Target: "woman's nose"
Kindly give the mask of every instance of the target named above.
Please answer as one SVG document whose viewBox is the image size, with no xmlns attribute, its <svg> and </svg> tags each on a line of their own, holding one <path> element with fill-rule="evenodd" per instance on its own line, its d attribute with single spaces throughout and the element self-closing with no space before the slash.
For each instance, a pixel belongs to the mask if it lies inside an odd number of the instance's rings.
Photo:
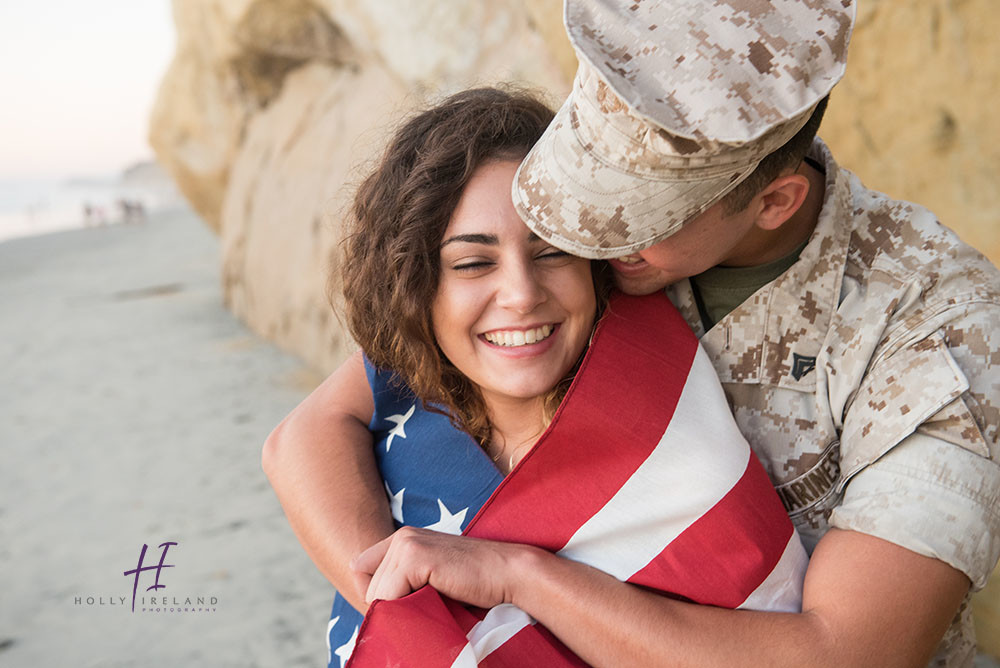
<svg viewBox="0 0 1000 668">
<path fill-rule="evenodd" d="M 547 294 L 532 266 L 519 264 L 509 267 L 507 271 L 503 272 L 497 295 L 497 304 L 503 308 L 520 313 L 528 313 L 547 299 Z"/>
</svg>

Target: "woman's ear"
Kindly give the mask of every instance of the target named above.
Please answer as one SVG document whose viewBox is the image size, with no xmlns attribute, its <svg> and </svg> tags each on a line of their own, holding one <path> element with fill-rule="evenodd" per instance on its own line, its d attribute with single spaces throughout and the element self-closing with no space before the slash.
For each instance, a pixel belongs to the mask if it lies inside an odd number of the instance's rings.
<svg viewBox="0 0 1000 668">
<path fill-rule="evenodd" d="M 758 227 L 765 230 L 774 230 L 778 228 L 796 213 L 804 202 L 809 192 L 810 182 L 806 176 L 796 173 L 790 173 L 778 177 L 762 190 L 757 196 L 759 200 L 759 207 L 755 222 Z"/>
</svg>

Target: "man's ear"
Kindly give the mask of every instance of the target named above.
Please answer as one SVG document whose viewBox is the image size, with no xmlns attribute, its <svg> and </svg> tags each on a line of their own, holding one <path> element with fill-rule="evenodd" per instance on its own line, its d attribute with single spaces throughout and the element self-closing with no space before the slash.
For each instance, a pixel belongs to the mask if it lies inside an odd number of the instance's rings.
<svg viewBox="0 0 1000 668">
<path fill-rule="evenodd" d="M 754 223 L 760 228 L 766 230 L 773 230 L 778 228 L 796 213 L 804 202 L 809 192 L 810 182 L 806 176 L 796 173 L 790 173 L 778 177 L 762 190 L 757 196 L 759 209 Z"/>
</svg>

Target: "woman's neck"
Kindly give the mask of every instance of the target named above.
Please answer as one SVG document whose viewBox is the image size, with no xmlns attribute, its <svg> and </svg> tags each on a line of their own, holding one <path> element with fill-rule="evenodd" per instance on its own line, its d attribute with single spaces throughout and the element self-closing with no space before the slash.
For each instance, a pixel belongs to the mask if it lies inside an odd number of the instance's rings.
<svg viewBox="0 0 1000 668">
<path fill-rule="evenodd" d="M 531 448 L 544 431 L 546 426 L 544 415 L 544 400 L 540 396 L 529 400 L 503 398 L 499 399 L 484 398 L 492 427 L 491 437 L 486 449 L 502 472 L 508 473 Z"/>
</svg>

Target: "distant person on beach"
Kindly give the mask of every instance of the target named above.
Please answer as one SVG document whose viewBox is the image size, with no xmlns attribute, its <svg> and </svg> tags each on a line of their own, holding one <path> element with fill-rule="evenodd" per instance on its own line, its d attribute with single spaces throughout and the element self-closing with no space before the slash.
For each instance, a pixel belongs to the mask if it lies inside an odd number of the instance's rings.
<svg viewBox="0 0 1000 668">
<path fill-rule="evenodd" d="M 117 203 L 122 215 L 122 221 L 127 224 L 138 223 L 145 222 L 146 216 L 144 206 L 140 200 L 132 200 L 124 198 L 118 198 Z"/>
<path fill-rule="evenodd" d="M 519 216 L 546 243 L 584 257 L 609 259 L 618 288 L 633 295 L 665 291 L 695 331 L 719 375 L 741 431 L 761 460 L 811 555 L 800 615 L 718 609 L 660 597 L 645 598 L 625 585 L 567 568 L 552 574 L 545 591 L 568 611 L 586 603 L 606 613 L 600 620 L 564 615 L 546 627 L 594 665 L 971 666 L 976 651 L 968 595 L 985 584 L 1000 555 L 1000 285 L 1000 272 L 923 209 L 868 189 L 836 162 L 816 133 L 830 89 L 842 75 L 854 13 L 853 3 L 836 1 L 606 3 L 567 0 L 566 25 L 581 64 L 571 95 L 515 177 L 513 196 Z M 339 396 L 334 375 L 280 425 L 265 447 L 265 468 L 303 544 L 329 578 L 349 580 L 345 565 L 375 525 L 384 527 L 387 502 L 376 481 L 347 493 L 342 486 L 345 472 L 377 478 L 363 456 L 343 458 Z M 489 592 L 506 581 L 450 545 L 430 546 L 381 566 L 380 582 L 451 579 Z M 384 551 L 385 543 L 359 560 L 367 569 Z M 621 643 L 623 627 L 640 630 L 630 644 Z"/>
</svg>

